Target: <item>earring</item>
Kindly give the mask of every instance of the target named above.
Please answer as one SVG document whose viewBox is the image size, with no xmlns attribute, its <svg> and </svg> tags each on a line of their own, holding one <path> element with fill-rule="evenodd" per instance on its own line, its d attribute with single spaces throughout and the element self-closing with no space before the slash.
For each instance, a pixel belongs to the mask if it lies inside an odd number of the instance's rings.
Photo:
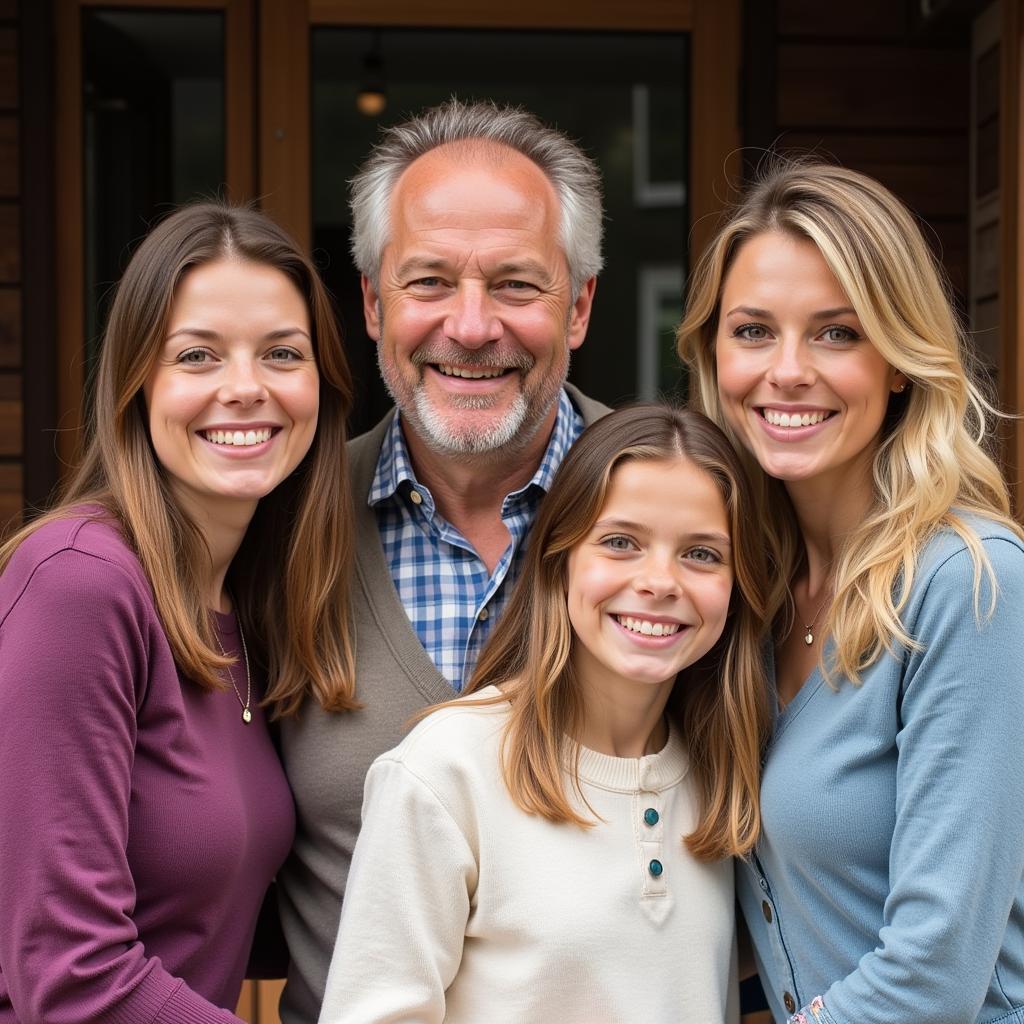
<svg viewBox="0 0 1024 1024">
<path fill-rule="evenodd" d="M 893 393 L 898 394 L 903 394 L 907 387 L 907 382 L 902 382 L 892 388 Z"/>
</svg>

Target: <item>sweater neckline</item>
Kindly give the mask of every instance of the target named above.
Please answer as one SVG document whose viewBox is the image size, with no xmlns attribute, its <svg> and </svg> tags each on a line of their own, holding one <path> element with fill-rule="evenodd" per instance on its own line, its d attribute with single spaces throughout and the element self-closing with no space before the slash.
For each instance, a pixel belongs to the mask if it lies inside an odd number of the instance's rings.
<svg viewBox="0 0 1024 1024">
<path fill-rule="evenodd" d="M 669 737 L 664 747 L 658 752 L 637 758 L 618 757 L 598 752 L 567 739 L 564 755 L 564 768 L 570 772 L 577 771 L 580 780 L 606 790 L 627 793 L 640 791 L 657 792 L 673 787 L 686 775 L 689 768 L 689 757 L 676 725 L 668 719 Z M 497 696 L 500 692 L 498 687 L 491 685 L 477 691 L 477 697 Z"/>
<path fill-rule="evenodd" d="M 567 750 L 570 767 L 577 750 L 579 754 L 578 771 L 580 780 L 608 790 L 623 792 L 647 791 L 655 792 L 670 788 L 678 783 L 688 772 L 689 760 L 684 744 L 674 724 L 669 720 L 669 737 L 662 751 L 636 758 L 615 757 L 572 743 Z"/>
</svg>

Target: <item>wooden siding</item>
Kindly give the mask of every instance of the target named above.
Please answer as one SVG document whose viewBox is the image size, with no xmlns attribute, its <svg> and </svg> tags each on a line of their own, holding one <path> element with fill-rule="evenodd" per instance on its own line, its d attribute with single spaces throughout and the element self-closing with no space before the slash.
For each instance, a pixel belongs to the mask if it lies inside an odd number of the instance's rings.
<svg viewBox="0 0 1024 1024">
<path fill-rule="evenodd" d="M 20 219 L 20 186 L 18 52 L 19 35 L 16 0 L 5 0 L 0 5 L 0 539 L 12 525 L 20 523 L 23 500 L 23 456 L 21 286 L 22 272 Z"/>
<path fill-rule="evenodd" d="M 957 292 L 966 294 L 968 253 L 967 215 L 970 60 L 969 33 L 943 34 L 924 32 L 912 22 L 909 6 L 884 0 L 864 0 L 859 4 L 824 5 L 816 0 L 776 0 L 773 41 L 762 37 L 747 48 L 745 73 L 757 82 L 758 49 L 771 45 L 769 64 L 774 64 L 775 104 L 760 125 L 749 126 L 747 142 L 784 151 L 814 152 L 874 176 L 888 186 L 927 223 L 926 233 L 943 261 Z"/>
</svg>

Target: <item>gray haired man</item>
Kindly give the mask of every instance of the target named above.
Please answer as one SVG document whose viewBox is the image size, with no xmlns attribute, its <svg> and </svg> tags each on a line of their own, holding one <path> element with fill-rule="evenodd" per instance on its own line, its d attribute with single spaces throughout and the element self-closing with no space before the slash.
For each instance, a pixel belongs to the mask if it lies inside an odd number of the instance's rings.
<svg viewBox="0 0 1024 1024">
<path fill-rule="evenodd" d="M 536 510 L 562 457 L 586 424 L 608 411 L 566 384 L 570 352 L 584 343 L 601 255 L 602 217 L 600 179 L 594 164 L 573 142 L 523 110 L 450 101 L 386 132 L 352 183 L 353 253 L 361 274 L 367 332 L 377 342 L 380 371 L 396 407 L 377 427 L 349 444 L 358 549 L 353 586 L 357 695 L 365 707 L 351 713 L 328 713 L 310 701 L 282 726 L 283 754 L 298 808 L 294 850 L 280 877 L 282 920 L 291 955 L 291 969 L 280 1008 L 284 1024 L 314 1024 L 319 1014 L 351 855 L 358 833 L 364 776 L 373 759 L 399 742 L 411 714 L 460 692 L 509 594 Z M 382 884 L 402 865 L 381 865 Z"/>
</svg>

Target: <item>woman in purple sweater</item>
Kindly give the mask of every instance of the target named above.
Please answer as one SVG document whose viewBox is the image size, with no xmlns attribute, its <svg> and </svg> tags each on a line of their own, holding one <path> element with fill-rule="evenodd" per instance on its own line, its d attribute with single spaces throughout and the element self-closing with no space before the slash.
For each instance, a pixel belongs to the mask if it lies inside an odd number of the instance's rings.
<svg viewBox="0 0 1024 1024">
<path fill-rule="evenodd" d="M 0 1024 L 207 1024 L 238 1021 L 234 1014 L 263 896 L 290 845 L 295 821 L 291 797 L 266 722 L 312 692 L 326 708 L 352 707 L 352 658 L 347 636 L 346 580 L 350 548 L 343 443 L 351 383 L 329 303 L 313 268 L 281 230 L 253 210 L 204 204 L 179 210 L 142 242 L 119 285 L 107 325 L 93 398 L 90 436 L 82 463 L 57 508 L 17 533 L 0 551 Z"/>
</svg>

